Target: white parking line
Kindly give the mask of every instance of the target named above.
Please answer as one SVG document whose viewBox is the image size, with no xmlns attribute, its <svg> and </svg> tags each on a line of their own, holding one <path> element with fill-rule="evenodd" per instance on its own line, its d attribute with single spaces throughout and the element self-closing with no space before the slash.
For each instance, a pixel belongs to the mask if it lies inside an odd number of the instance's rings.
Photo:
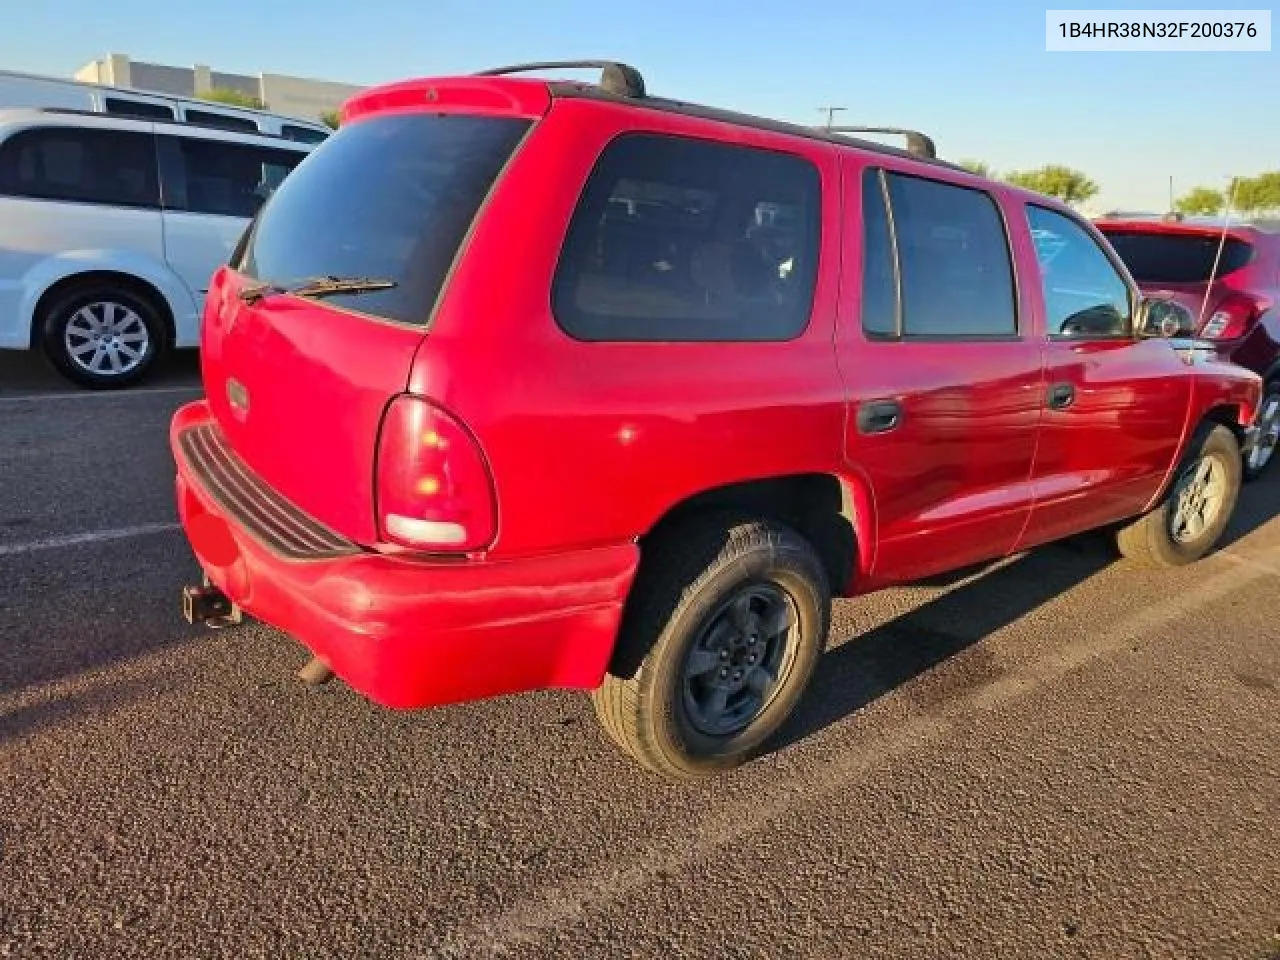
<svg viewBox="0 0 1280 960">
<path fill-rule="evenodd" d="M 192 386 L 179 386 L 103 391 L 87 390 L 71 393 L 39 393 L 8 396 L 0 395 L 0 403 L 10 403 L 55 400 L 79 400 L 95 398 L 100 399 L 106 398 L 123 399 L 145 396 L 184 393 L 199 393 L 203 391 L 203 386 L 194 385 Z"/>
<path fill-rule="evenodd" d="M 147 524 L 73 534 L 16 544 L 0 544 L 0 557 L 19 555 L 80 545 L 132 538 L 173 531 L 181 526 L 175 522 Z"/>
</svg>

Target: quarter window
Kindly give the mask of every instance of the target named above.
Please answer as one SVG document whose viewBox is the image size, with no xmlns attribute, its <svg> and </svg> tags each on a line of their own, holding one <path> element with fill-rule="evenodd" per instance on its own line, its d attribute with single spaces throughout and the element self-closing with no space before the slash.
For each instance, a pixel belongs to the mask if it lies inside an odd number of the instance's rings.
<svg viewBox="0 0 1280 960">
<path fill-rule="evenodd" d="M 895 336 L 898 332 L 899 293 L 893 240 L 881 171 L 867 168 L 863 176 L 862 220 L 864 241 L 863 246 L 862 277 L 863 291 L 861 309 L 863 330 L 874 336 Z"/>
<path fill-rule="evenodd" d="M 587 340 L 638 341 L 775 341 L 796 338 L 807 325 L 813 301 L 820 245 L 820 177 L 815 166 L 796 155 L 671 136 L 629 133 L 611 142 L 598 161 L 572 219 L 554 283 L 553 308 L 558 322 L 570 335 Z"/>
<path fill-rule="evenodd" d="M 1046 311 L 1046 330 L 1052 336 L 1080 339 L 1126 336 L 1131 332 L 1131 300 L 1129 288 L 1121 274 L 1097 242 L 1082 226 L 1063 214 L 1035 205 L 1027 205 L 1027 216 L 1039 263 Z"/>
<path fill-rule="evenodd" d="M 158 177 L 154 141 L 150 134 L 103 130 L 83 130 L 68 126 L 28 130 L 14 135 L 0 149 L 0 193 L 19 197 L 136 207 L 157 207 L 159 203 Z"/>
</svg>

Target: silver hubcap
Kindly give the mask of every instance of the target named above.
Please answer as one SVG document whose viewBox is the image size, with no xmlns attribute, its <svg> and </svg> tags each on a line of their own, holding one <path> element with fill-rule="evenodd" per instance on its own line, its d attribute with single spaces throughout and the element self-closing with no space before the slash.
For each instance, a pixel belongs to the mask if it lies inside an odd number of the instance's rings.
<svg viewBox="0 0 1280 960">
<path fill-rule="evenodd" d="M 1268 399 L 1259 418 L 1257 438 L 1248 458 L 1248 465 L 1251 470 L 1258 471 L 1265 467 L 1271 458 L 1280 436 L 1280 394 L 1271 394 Z"/>
<path fill-rule="evenodd" d="M 1199 460 L 1187 468 L 1178 479 L 1173 498 L 1174 512 L 1171 523 L 1171 533 L 1175 541 L 1182 543 L 1194 541 L 1203 535 L 1217 520 L 1226 497 L 1227 485 L 1225 468 L 1217 458 L 1210 456 Z"/>
<path fill-rule="evenodd" d="M 795 641 L 799 623 L 794 601 L 780 588 L 772 584 L 756 583 L 741 589 L 709 619 L 691 646 L 683 671 L 683 697 L 685 712 L 696 729 L 710 736 L 728 736 L 746 728 L 768 705 L 789 674 L 798 646 Z"/>
<path fill-rule="evenodd" d="M 101 301 L 85 305 L 75 312 L 67 324 L 64 333 L 64 345 L 68 355 L 77 366 L 86 371 L 101 376 L 120 376 L 134 371 L 143 361 L 150 347 L 148 330 L 142 318 L 134 311 L 125 305 L 110 301 Z"/>
</svg>

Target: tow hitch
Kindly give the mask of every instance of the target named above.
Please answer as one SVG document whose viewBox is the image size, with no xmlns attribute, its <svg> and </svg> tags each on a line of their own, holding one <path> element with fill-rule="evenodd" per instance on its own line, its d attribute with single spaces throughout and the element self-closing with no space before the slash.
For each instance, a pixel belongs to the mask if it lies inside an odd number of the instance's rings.
<svg viewBox="0 0 1280 960">
<path fill-rule="evenodd" d="M 188 585 L 183 587 L 182 600 L 184 617 L 188 623 L 202 625 L 212 628 L 226 627 L 240 624 L 243 619 L 241 610 L 217 587 L 206 578 L 201 586 Z"/>
</svg>

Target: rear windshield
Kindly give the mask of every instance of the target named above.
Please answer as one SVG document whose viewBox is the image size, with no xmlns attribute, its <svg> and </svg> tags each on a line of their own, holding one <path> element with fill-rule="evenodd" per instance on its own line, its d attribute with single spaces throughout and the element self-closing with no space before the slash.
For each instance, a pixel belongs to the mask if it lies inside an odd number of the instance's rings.
<svg viewBox="0 0 1280 960">
<path fill-rule="evenodd" d="M 1119 231 L 1105 230 L 1106 236 L 1137 282 L 1150 284 L 1163 283 L 1205 283 L 1210 279 L 1221 240 L 1221 236 L 1192 234 L 1167 234 L 1136 231 Z M 1252 256 L 1251 244 L 1229 237 L 1224 244 L 1216 275 L 1220 277 L 1244 267 Z"/>
<path fill-rule="evenodd" d="M 455 255 L 489 189 L 532 121 L 521 119 L 448 115 L 413 114 L 376 117 L 351 123 L 336 131 L 287 177 L 263 208 L 232 263 L 236 270 L 252 278 L 282 286 L 326 276 L 394 281 L 394 288 L 328 296 L 324 303 L 397 322 L 425 325 Z"/>
</svg>

